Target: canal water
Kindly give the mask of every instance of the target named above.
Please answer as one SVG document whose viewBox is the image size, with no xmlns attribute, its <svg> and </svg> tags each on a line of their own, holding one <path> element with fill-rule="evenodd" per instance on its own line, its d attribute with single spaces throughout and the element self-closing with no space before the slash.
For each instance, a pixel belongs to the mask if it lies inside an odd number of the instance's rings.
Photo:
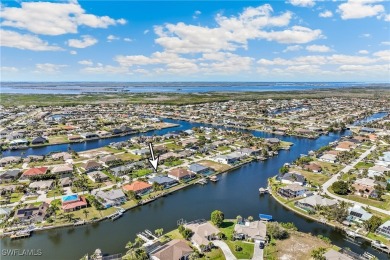
<svg viewBox="0 0 390 260">
<path fill-rule="evenodd" d="M 31 238 L 13 241 L 8 238 L 1 239 L 1 249 L 41 249 L 43 253 L 40 259 L 79 259 L 86 253 L 92 253 L 97 247 L 108 253 L 114 253 L 125 252 L 125 245 L 130 240 L 134 240 L 137 233 L 147 229 L 153 231 L 158 228 L 162 228 L 166 231 L 176 228 L 178 220 L 183 219 L 188 221 L 202 218 L 208 219 L 212 211 L 216 209 L 222 210 L 227 218 L 235 218 L 238 214 L 244 217 L 253 216 L 257 218 L 259 213 L 271 214 L 277 221 L 288 222 L 294 222 L 300 231 L 309 232 L 315 235 L 321 234 L 330 238 L 334 244 L 340 247 L 347 247 L 360 254 L 367 251 L 375 255 L 380 259 L 386 259 L 385 255 L 379 253 L 366 244 L 358 245 L 345 239 L 341 233 L 328 226 L 312 221 L 284 208 L 268 195 L 260 196 L 258 192 L 259 187 L 266 187 L 268 178 L 277 174 L 280 167 L 286 162 L 290 162 L 311 150 L 315 150 L 349 133 L 346 131 L 322 136 L 317 139 L 311 139 L 292 137 L 282 137 L 281 139 L 294 143 L 290 151 L 280 151 L 278 155 L 263 162 L 256 161 L 235 170 L 220 175 L 218 183 L 209 183 L 203 186 L 191 186 L 148 204 L 129 211 L 116 221 L 106 221 L 81 227 L 57 229 L 34 233 Z M 175 130 L 182 130 L 200 126 L 200 124 L 174 120 L 166 120 L 181 125 L 172 129 L 159 130 L 147 133 L 148 135 L 161 134 Z M 71 147 L 77 151 L 100 147 L 101 143 L 95 141 L 82 144 L 75 144 Z M 9 257 L 2 256 L 1 259 L 38 259 L 37 257 L 23 257 L 19 256 Z M 269 137 L 274 135 L 253 131 L 254 136 Z M 107 144 L 114 141 L 100 140 Z M 129 137 L 120 137 L 124 140 Z M 52 149 L 58 150 L 60 146 Z"/>
</svg>

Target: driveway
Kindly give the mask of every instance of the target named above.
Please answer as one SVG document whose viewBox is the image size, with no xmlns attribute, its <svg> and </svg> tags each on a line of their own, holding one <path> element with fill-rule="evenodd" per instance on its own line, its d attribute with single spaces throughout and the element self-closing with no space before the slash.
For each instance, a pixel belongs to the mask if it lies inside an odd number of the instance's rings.
<svg viewBox="0 0 390 260">
<path fill-rule="evenodd" d="M 259 248 L 260 242 L 255 242 L 254 249 L 253 257 L 252 260 L 263 260 L 263 258 L 264 250 Z"/>
<path fill-rule="evenodd" d="M 216 246 L 217 246 L 222 250 L 224 255 L 225 255 L 226 260 L 237 260 L 237 259 L 233 254 L 228 246 L 225 242 L 219 240 L 215 240 L 211 242 Z"/>
</svg>

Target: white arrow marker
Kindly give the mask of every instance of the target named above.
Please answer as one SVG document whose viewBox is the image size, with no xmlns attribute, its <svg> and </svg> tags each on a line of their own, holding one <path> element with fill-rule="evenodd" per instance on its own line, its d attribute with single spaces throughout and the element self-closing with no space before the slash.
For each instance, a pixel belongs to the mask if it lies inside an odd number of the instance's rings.
<svg viewBox="0 0 390 260">
<path fill-rule="evenodd" d="M 153 148 L 152 143 L 149 143 L 150 152 L 152 157 L 151 159 L 148 159 L 151 164 L 153 167 L 155 171 L 156 173 L 157 171 L 158 164 L 159 160 L 159 157 L 155 158 Z"/>
</svg>

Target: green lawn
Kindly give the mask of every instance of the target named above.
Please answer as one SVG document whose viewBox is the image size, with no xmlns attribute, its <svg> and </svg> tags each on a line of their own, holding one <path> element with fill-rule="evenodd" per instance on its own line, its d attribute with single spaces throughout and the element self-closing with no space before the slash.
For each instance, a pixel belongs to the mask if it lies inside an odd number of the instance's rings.
<svg viewBox="0 0 390 260">
<path fill-rule="evenodd" d="M 130 153 L 121 153 L 123 154 L 115 155 L 119 158 L 124 161 L 137 161 L 141 159 L 141 156 Z"/>
<path fill-rule="evenodd" d="M 213 260 L 224 260 L 226 259 L 221 249 L 217 248 L 219 249 L 214 249 L 209 252 L 206 252 L 204 256 L 201 258 L 199 259 L 204 260 L 208 259 Z"/>
<path fill-rule="evenodd" d="M 13 193 L 11 194 L 10 203 L 12 203 L 16 202 L 20 201 L 20 200 L 23 195 L 23 193 Z"/>
<path fill-rule="evenodd" d="M 231 241 L 227 240 L 226 243 L 229 247 L 234 255 L 239 259 L 251 259 L 253 255 L 254 247 L 254 243 L 250 243 L 241 241 Z M 235 251 L 235 247 L 236 245 L 240 246 L 243 249 L 240 251 Z"/>
<path fill-rule="evenodd" d="M 388 238 L 386 238 L 383 236 L 373 233 L 370 232 L 367 236 L 369 238 L 374 240 L 378 240 L 387 245 L 390 245 L 390 240 L 389 242 Z"/>
<path fill-rule="evenodd" d="M 175 160 L 173 161 L 168 161 L 164 162 L 164 165 L 168 167 L 172 167 L 180 165 L 183 163 L 183 160 Z"/>
<path fill-rule="evenodd" d="M 360 162 L 356 164 L 355 168 L 358 169 L 367 169 L 375 165 L 373 164 L 375 163 L 372 163 Z"/>
<path fill-rule="evenodd" d="M 167 149 L 171 150 L 175 151 L 173 150 L 178 150 L 183 149 L 183 147 L 175 143 L 168 143 L 164 144 Z"/>
<path fill-rule="evenodd" d="M 230 239 L 232 238 L 234 230 L 235 220 L 225 220 L 219 229 L 223 233 L 224 233 L 227 238 L 226 243 L 229 247 L 234 255 L 239 259 L 249 259 L 252 257 L 254 248 L 254 244 L 253 243 L 249 243 L 242 241 L 231 241 Z M 240 246 L 243 249 L 240 251 L 235 251 L 235 247 L 236 245 Z"/>
<path fill-rule="evenodd" d="M 216 149 L 219 151 L 223 151 L 221 152 L 230 150 L 232 149 L 228 146 L 221 146 Z"/>
<path fill-rule="evenodd" d="M 320 165 L 322 167 L 323 171 L 328 172 L 332 174 L 334 174 L 340 171 L 343 167 L 342 165 L 319 161 L 315 161 L 315 163 Z"/>
<path fill-rule="evenodd" d="M 322 173 L 315 173 L 299 169 L 294 169 L 294 171 L 297 171 L 303 175 L 307 180 L 316 185 L 316 186 L 321 185 L 326 182 L 326 181 L 330 179 L 330 176 L 328 176 Z"/>
<path fill-rule="evenodd" d="M 141 177 L 149 174 L 153 172 L 153 170 L 151 169 L 142 169 L 138 170 L 132 173 L 134 174 L 132 175 L 136 175 L 137 177 Z"/>
<path fill-rule="evenodd" d="M 65 193 L 61 188 L 61 191 L 57 190 L 50 190 L 47 194 L 46 196 L 48 197 L 52 197 L 56 196 L 57 197 L 61 196 L 65 194 Z"/>
<path fill-rule="evenodd" d="M 37 196 L 30 196 L 32 197 L 28 197 L 24 200 L 29 201 L 35 200 L 39 197 Z"/>
</svg>

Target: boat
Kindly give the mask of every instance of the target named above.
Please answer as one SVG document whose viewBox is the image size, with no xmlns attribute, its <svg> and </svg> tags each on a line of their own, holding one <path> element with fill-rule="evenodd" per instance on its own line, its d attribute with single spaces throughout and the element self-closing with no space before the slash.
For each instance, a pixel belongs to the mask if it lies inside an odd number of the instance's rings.
<svg viewBox="0 0 390 260">
<path fill-rule="evenodd" d="M 12 239 L 18 239 L 30 237 L 31 233 L 30 231 L 20 231 L 16 232 L 9 237 Z"/>
<path fill-rule="evenodd" d="M 203 185 L 207 184 L 207 180 L 204 178 L 203 178 L 198 181 L 196 182 L 199 184 Z"/>
<path fill-rule="evenodd" d="M 263 187 L 259 188 L 259 193 L 262 194 L 267 194 L 268 192 L 268 188 L 264 188 Z"/>
<path fill-rule="evenodd" d="M 220 179 L 216 176 L 211 176 L 209 179 L 214 182 L 216 182 Z"/>
<path fill-rule="evenodd" d="M 116 212 L 108 216 L 108 218 L 109 218 L 113 221 L 119 218 L 123 215 L 123 212 L 119 211 Z"/>
<path fill-rule="evenodd" d="M 271 221 L 273 220 L 273 216 L 271 215 L 263 214 L 259 214 L 259 216 L 260 220 L 267 221 Z"/>
</svg>

